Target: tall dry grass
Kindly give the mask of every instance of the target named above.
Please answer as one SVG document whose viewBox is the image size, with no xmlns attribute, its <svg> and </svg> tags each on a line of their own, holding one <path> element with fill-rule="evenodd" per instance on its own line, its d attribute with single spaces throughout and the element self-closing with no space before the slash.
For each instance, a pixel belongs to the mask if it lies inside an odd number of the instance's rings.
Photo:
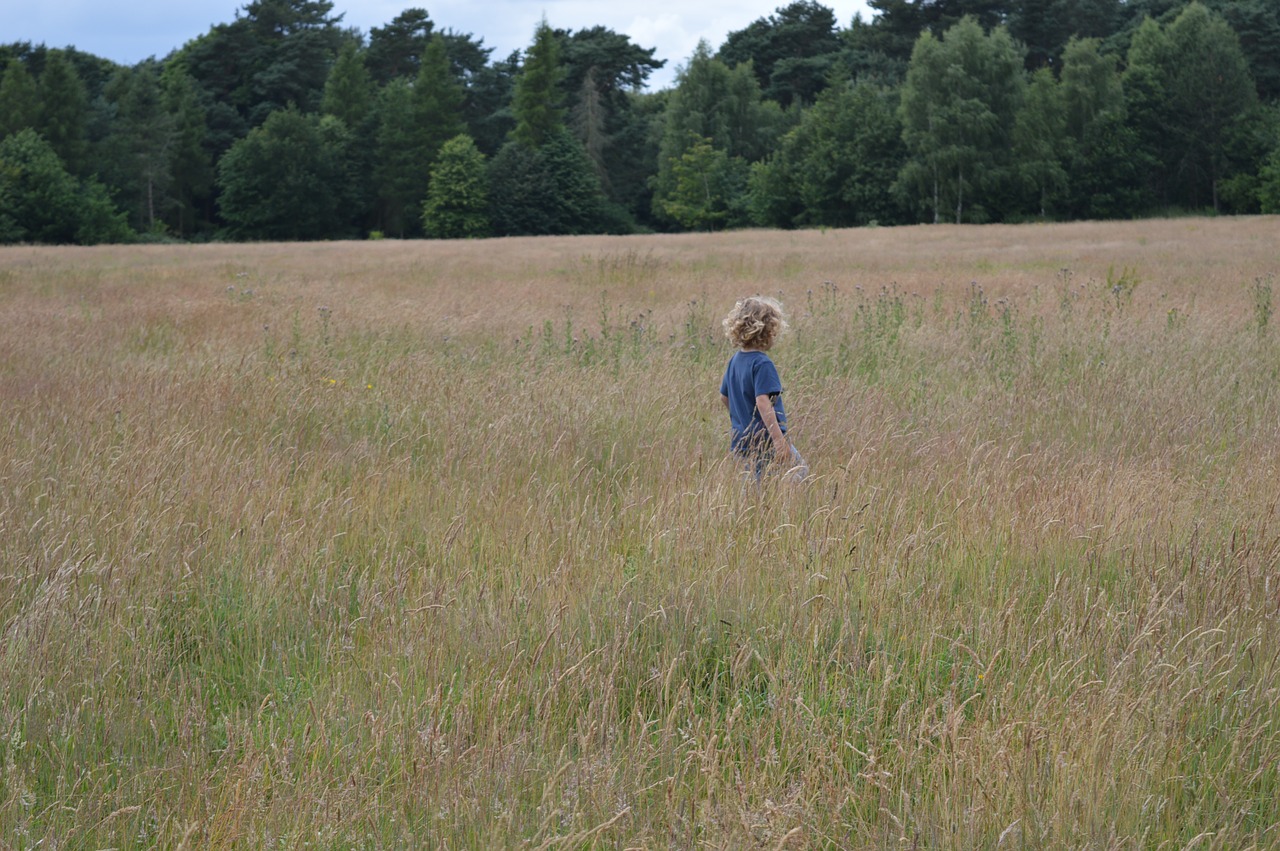
<svg viewBox="0 0 1280 851">
<path fill-rule="evenodd" d="M 1280 527 L 1276 518 L 1280 351 L 1270 298 L 1277 281 L 1276 218 L 1040 226 L 413 243 L 0 250 L 0 848 L 602 847 L 1259 848 L 1280 846 Z M 815 472 L 804 488 L 745 488 L 725 454 L 727 422 L 715 396 L 727 351 L 717 324 L 736 296 L 758 291 L 782 296 L 793 330 L 776 351 L 796 440 Z"/>
</svg>

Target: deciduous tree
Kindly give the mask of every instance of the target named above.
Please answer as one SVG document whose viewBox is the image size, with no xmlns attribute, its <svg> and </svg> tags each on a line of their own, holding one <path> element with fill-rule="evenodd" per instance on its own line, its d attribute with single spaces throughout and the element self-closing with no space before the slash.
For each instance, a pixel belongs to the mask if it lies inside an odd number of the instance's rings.
<svg viewBox="0 0 1280 851">
<path fill-rule="evenodd" d="M 488 214 L 489 201 L 484 157 L 469 136 L 459 135 L 445 143 L 432 170 L 433 175 L 423 213 L 423 226 L 427 237 L 442 239 L 486 237 L 490 232 Z"/>
<path fill-rule="evenodd" d="M 709 46 L 702 41 L 688 62 L 678 73 L 675 89 L 671 91 L 663 119 L 657 174 L 653 180 L 655 213 L 672 220 L 666 213 L 677 189 L 675 168 L 689 148 L 706 140 L 730 160 L 737 158 L 743 163 L 741 187 L 745 190 L 747 164 L 761 160 L 772 148 L 782 129 L 784 117 L 777 103 L 763 100 L 759 85 L 748 63 L 731 68 L 711 55 Z M 728 207 L 746 210 L 746 199 L 738 199 Z M 706 161 L 705 154 L 695 160 Z"/>
<path fill-rule="evenodd" d="M 1067 186 L 1067 174 L 1063 166 L 1066 149 L 1065 117 L 1059 85 L 1050 68 L 1040 68 L 1033 75 L 1023 104 L 1017 114 L 1014 131 L 1014 154 L 1020 175 L 1035 197 L 1035 208 L 1042 219 L 1046 216 L 1053 201 Z"/>
<path fill-rule="evenodd" d="M 965 221 L 966 205 L 975 206 L 1007 178 L 1014 120 L 1025 92 L 1021 53 L 1002 28 L 985 35 L 975 18 L 964 18 L 939 39 L 927 32 L 919 36 L 903 90 L 900 110 L 905 141 L 911 156 L 900 176 L 901 185 L 930 211 L 935 222 L 941 220 L 943 208 L 953 209 L 956 223 Z"/>
<path fill-rule="evenodd" d="M 115 209 L 105 189 L 94 179 L 79 181 L 67 171 L 52 146 L 31 128 L 26 128 L 0 141 L 0 241 L 58 244 L 74 243 L 85 244 L 127 241 L 132 235 L 121 213 Z"/>
<path fill-rule="evenodd" d="M 1164 29 L 1150 19 L 1136 31 L 1129 52 L 1125 83 L 1132 116 L 1150 150 L 1164 164 L 1164 173 L 1172 179 L 1165 187 L 1167 200 L 1196 207 L 1210 202 L 1216 211 L 1219 205 L 1218 184 L 1230 171 L 1232 165 L 1227 155 L 1232 129 L 1256 104 L 1256 91 L 1238 40 L 1231 28 L 1202 4 L 1193 1 Z"/>
<path fill-rule="evenodd" d="M 349 198 L 352 190 L 345 148 L 348 141 L 348 132 L 342 122 L 330 116 L 305 115 L 294 108 L 276 113 L 231 148 L 218 164 L 218 182 L 223 191 L 219 202 L 222 214 L 236 235 L 244 238 L 274 240 L 301 240 L 337 238 L 351 234 Z"/>
</svg>

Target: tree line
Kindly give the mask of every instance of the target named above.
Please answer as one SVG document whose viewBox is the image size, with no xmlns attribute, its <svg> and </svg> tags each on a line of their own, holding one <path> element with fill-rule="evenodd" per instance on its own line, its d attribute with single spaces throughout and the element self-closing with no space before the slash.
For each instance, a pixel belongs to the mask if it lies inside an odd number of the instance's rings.
<svg viewBox="0 0 1280 851">
<path fill-rule="evenodd" d="M 542 21 L 527 49 L 497 60 L 478 37 L 437 27 L 424 9 L 412 8 L 366 34 L 344 26 L 329 0 L 251 0 L 236 16 L 160 59 L 125 67 L 80 51 L 16 43 L 0 46 L 0 242 L 81 243 L 144 240 L 400 238 L 696 230 L 751 226 L 805 227 L 1137 217 L 1174 211 L 1280 212 L 1280 4 L 1264 0 L 870 0 L 874 17 L 839 26 L 832 10 L 813 0 L 797 0 L 729 35 L 716 50 L 704 41 L 678 70 L 672 87 L 648 92 L 647 81 L 665 62 L 608 27 L 561 31 Z"/>
</svg>

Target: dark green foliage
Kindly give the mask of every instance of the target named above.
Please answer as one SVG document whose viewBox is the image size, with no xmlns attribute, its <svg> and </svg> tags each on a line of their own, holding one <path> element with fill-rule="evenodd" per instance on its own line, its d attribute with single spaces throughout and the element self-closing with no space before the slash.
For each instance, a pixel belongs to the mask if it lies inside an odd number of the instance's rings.
<svg viewBox="0 0 1280 851">
<path fill-rule="evenodd" d="M 1101 54 L 1097 39 L 1073 39 L 1064 47 L 1060 77 L 1060 93 L 1064 117 L 1064 132 L 1077 141 L 1081 140 L 1092 123 L 1105 114 L 1123 114 L 1125 109 L 1124 97 L 1115 57 Z"/>
<path fill-rule="evenodd" d="M 1113 33 L 1121 17 L 1122 6 L 1119 0 L 1022 0 L 1013 4 L 1007 23 L 1011 36 L 1022 43 L 1026 49 L 1026 65 L 1029 70 L 1057 65 L 1068 42 L 1073 38 L 1103 38 Z"/>
<path fill-rule="evenodd" d="M 520 65 L 520 52 L 514 52 L 505 59 L 485 66 L 468 78 L 465 114 L 470 133 L 480 150 L 488 156 L 495 154 L 507 139 L 515 125 L 510 106 L 515 81 Z"/>
<path fill-rule="evenodd" d="M 328 0 L 254 0 L 245 6 L 243 16 L 236 23 L 244 22 L 250 29 L 254 43 L 247 81 L 252 99 L 246 118 L 252 126 L 262 123 L 267 116 L 292 104 L 305 111 L 318 110 L 329 68 L 341 44 L 340 15 L 331 17 L 333 3 Z"/>
<path fill-rule="evenodd" d="M 1125 218 L 1136 216 L 1149 209 L 1153 203 L 1148 177 L 1158 164 L 1144 149 L 1137 133 L 1126 123 L 1119 112 L 1103 112 L 1087 125 L 1081 138 L 1072 147 L 1068 157 L 1068 171 L 1070 182 L 1066 211 L 1071 218 L 1102 219 Z"/>
<path fill-rule="evenodd" d="M 568 126 L 586 150 L 609 200 L 633 218 L 649 211 L 648 178 L 653 172 L 655 157 L 647 148 L 650 120 L 639 91 L 651 74 L 666 63 L 654 57 L 654 50 L 633 44 L 628 37 L 604 27 L 593 27 L 575 32 L 559 33 L 564 81 L 561 89 L 568 94 Z"/>
<path fill-rule="evenodd" d="M 27 128 L 34 128 L 39 124 L 40 110 L 40 98 L 37 84 L 28 72 L 25 63 L 15 57 L 8 61 L 0 78 L 0 139 Z"/>
<path fill-rule="evenodd" d="M 834 226 L 901 223 L 907 214 L 891 188 L 907 155 L 897 111 L 898 94 L 869 84 L 861 84 L 850 88 L 839 88 L 819 104 L 806 168 L 799 183 L 807 212 L 802 224 Z"/>
<path fill-rule="evenodd" d="M 740 65 L 731 69 L 718 59 L 712 58 L 706 46 L 702 44 L 678 78 L 666 112 L 663 156 L 675 152 L 665 146 L 669 137 L 687 137 L 690 132 L 712 140 L 713 145 L 750 162 L 757 161 L 766 155 L 782 132 L 785 119 L 775 102 L 766 102 L 749 65 Z M 678 141 L 675 150 L 683 147 Z"/>
<path fill-rule="evenodd" d="M 665 60 L 655 59 L 653 48 L 643 48 L 633 43 L 628 36 L 602 26 L 598 26 L 567 33 L 559 33 L 561 40 L 561 60 L 565 73 L 565 89 L 570 92 L 579 90 L 589 72 L 594 74 L 596 86 L 610 98 L 627 91 L 634 91 L 643 87 L 653 72 L 665 66 Z"/>
<path fill-rule="evenodd" d="M 29 127 L 0 141 L 0 241 L 57 244 L 75 243 L 86 244 L 127 241 L 132 235 L 121 214 L 116 211 L 103 187 L 94 180 L 81 182 L 68 172 L 51 145 Z"/>
<path fill-rule="evenodd" d="M 896 111 L 897 94 L 866 82 L 851 86 L 836 86 L 823 91 L 813 109 L 806 112 L 799 125 L 785 136 L 773 157 L 753 169 L 751 198 L 754 218 L 758 224 L 780 227 L 809 226 L 842 227 L 874 223 L 891 224 L 904 220 L 905 214 L 891 188 L 907 156 Z"/>
<path fill-rule="evenodd" d="M 741 158 L 731 158 L 723 150 L 713 147 L 709 138 L 692 138 L 682 154 L 670 164 L 671 188 L 657 202 L 661 215 L 685 228 L 693 230 L 714 230 L 731 223 L 740 224 L 743 219 L 748 166 Z"/>
<path fill-rule="evenodd" d="M 37 129 L 72 174 L 79 175 L 87 173 L 89 166 L 87 159 L 88 149 L 87 131 L 88 109 L 87 92 L 75 69 L 62 51 L 49 51 L 39 83 L 40 113 Z"/>
<path fill-rule="evenodd" d="M 171 233 L 184 238 L 192 235 L 201 225 L 201 209 L 210 202 L 214 178 L 213 164 L 204 146 L 207 136 L 206 115 L 199 102 L 194 82 L 180 62 L 170 62 L 161 75 L 162 99 L 170 120 L 170 134 L 168 142 L 168 173 L 170 180 L 170 193 L 164 212 Z"/>
<path fill-rule="evenodd" d="M 1219 182 L 1219 196 L 1225 212 L 1250 214 L 1262 211 L 1261 196 L 1266 164 L 1275 151 L 1280 150 L 1280 105 L 1265 105 L 1259 104 L 1247 112 L 1229 129 L 1224 150 L 1227 161 L 1233 165 L 1232 173 Z"/>
<path fill-rule="evenodd" d="M 1241 49 L 1248 60 L 1252 76 L 1256 84 L 1259 97 L 1265 101 L 1274 102 L 1280 101 L 1280 3 L 1269 0 L 1220 0 L 1211 5 L 1226 21 L 1238 35 Z"/>
<path fill-rule="evenodd" d="M 1135 33 L 1129 52 L 1125 83 L 1131 118 L 1147 150 L 1161 163 L 1164 180 L 1155 187 L 1167 202 L 1193 207 L 1219 207 L 1218 184 L 1234 168 L 1227 155 L 1231 132 L 1256 104 L 1256 91 L 1237 38 L 1229 26 L 1200 3 L 1191 3 L 1165 28 L 1148 19 Z"/>
<path fill-rule="evenodd" d="M 384 27 L 373 27 L 370 31 L 369 47 L 366 62 L 370 73 L 376 82 L 383 85 L 395 78 L 413 79 L 417 76 L 420 57 L 434 31 L 434 25 L 425 9 L 414 7 L 403 11 Z"/>
<path fill-rule="evenodd" d="M 796 0 L 767 18 L 760 18 L 744 29 L 729 33 L 717 56 L 731 66 L 750 62 L 765 97 L 787 106 L 794 102 L 811 103 L 826 85 L 828 74 L 842 45 L 837 35 L 834 11 L 813 0 Z"/>
<path fill-rule="evenodd" d="M 72 243 L 76 241 L 76 231 L 79 220 L 77 181 L 67 171 L 52 147 L 33 130 L 28 128 L 6 138 L 0 145 L 0 215 L 10 240 L 43 243 Z"/>
<path fill-rule="evenodd" d="M 554 192 L 538 149 L 513 141 L 503 146 L 489 164 L 490 220 L 494 235 L 536 235 L 556 233 L 556 223 L 552 221 L 546 208 L 547 200 Z"/>
<path fill-rule="evenodd" d="M 1261 212 L 1269 214 L 1280 214 L 1280 146 L 1277 146 L 1260 171 L 1260 183 L 1258 192 L 1261 204 Z"/>
<path fill-rule="evenodd" d="M 102 143 L 110 168 L 104 176 L 115 190 L 129 216 L 131 226 L 142 232 L 154 232 L 167 205 L 172 178 L 169 153 L 174 139 L 174 120 L 163 99 L 159 71 L 154 63 L 144 63 L 134 68 L 121 68 L 105 89 L 106 98 L 114 107 L 116 116 L 111 135 Z"/>
<path fill-rule="evenodd" d="M 525 62 L 515 82 L 512 104 L 512 113 L 515 120 L 515 127 L 511 135 L 511 139 L 532 147 L 540 146 L 564 126 L 563 95 L 559 87 L 565 75 L 559 59 L 559 39 L 543 19 L 536 31 L 534 41 L 525 58 Z"/>
<path fill-rule="evenodd" d="M 360 127 L 371 109 L 374 93 L 374 85 L 356 44 L 350 41 L 344 44 L 326 80 L 321 105 L 323 112 L 341 119 L 350 130 Z"/>
<path fill-rule="evenodd" d="M 216 25 L 207 34 L 187 44 L 180 53 L 186 67 L 211 102 L 231 108 L 240 121 L 210 109 L 210 122 L 213 129 L 230 135 L 232 139 L 220 138 L 215 141 L 217 149 L 243 135 L 245 128 L 259 125 L 271 114 L 292 105 L 307 113 L 319 108 L 329 69 L 344 38 L 339 25 L 341 16 L 331 16 L 333 5 L 329 0 L 251 0 L 233 23 Z"/>
<path fill-rule="evenodd" d="M 378 109 L 378 92 L 365 64 L 364 55 L 353 41 L 348 41 L 343 47 L 326 82 L 322 105 L 323 112 L 342 121 L 350 133 L 349 162 L 354 186 L 352 219 L 360 224 L 362 231 L 384 226 L 376 219 L 375 209 L 378 205 L 379 188 L 374 179 L 374 170 L 378 152 L 377 143 L 381 115 Z"/>
<path fill-rule="evenodd" d="M 873 24 L 864 22 L 859 14 L 852 22 L 849 28 L 841 32 L 842 50 L 838 55 L 836 65 L 832 72 L 833 76 L 843 75 L 847 79 L 862 80 L 882 85 L 899 86 L 905 75 L 909 51 L 906 57 L 899 57 L 890 54 L 891 47 L 886 46 L 887 34 Z"/>
<path fill-rule="evenodd" d="M 544 201 L 556 233 L 577 234 L 615 232 L 620 228 L 615 216 L 607 209 L 598 179 L 590 161 L 580 143 L 566 129 L 561 128 L 548 139 L 540 151 L 551 194 Z"/>
<path fill-rule="evenodd" d="M 464 93 L 450 65 L 444 39 L 439 35 L 431 40 L 422 56 L 419 71 L 414 88 L 414 115 L 421 135 L 419 153 L 420 160 L 427 163 L 434 161 L 444 143 L 464 130 L 463 109 Z"/>
<path fill-rule="evenodd" d="M 269 179 L 245 179 L 246 152 L 269 141 L 261 135 L 225 164 L 225 155 L 270 115 L 290 111 L 311 129 L 288 137 L 303 146 L 297 158 L 275 139 L 277 161 L 299 166 L 289 178 L 321 201 L 298 219 L 308 239 L 377 230 L 399 236 L 422 236 L 433 168 L 447 140 L 468 134 L 494 184 L 489 204 L 496 233 L 557 233 L 731 227 L 751 221 L 779 227 L 844 226 L 928 219 L 975 222 L 1045 217 L 1124 217 L 1172 207 L 1246 214 L 1274 206 L 1274 159 L 1280 131 L 1280 4 L 1270 0 L 869 0 L 874 17 L 841 23 L 819 0 L 795 0 L 731 33 L 717 50 L 702 43 L 679 71 L 674 87 L 653 93 L 640 90 L 664 62 L 623 34 L 601 26 L 555 31 L 543 20 L 528 50 L 493 62 L 479 37 L 437 28 L 424 8 L 408 8 L 367 36 L 342 26 L 330 0 L 248 0 L 241 12 L 165 58 L 126 69 L 87 53 L 20 42 L 0 45 L 0 140 L 30 126 L 43 138 L 108 235 L 117 214 L 103 193 L 126 209 L 135 228 L 162 238 L 225 235 L 286 239 L 277 192 L 235 197 L 236 188 L 270 186 Z M 324 192 L 302 175 L 332 174 Z M 20 227 L 10 214 L 0 229 L 12 239 Z M 81 239 L 78 223 L 55 239 Z M 10 184 L 5 209 L 17 209 Z M 341 197 L 341 215 L 327 205 Z"/>
<path fill-rule="evenodd" d="M 414 214 L 423 200 L 428 180 L 428 164 L 417 159 L 418 139 L 412 88 L 403 80 L 395 79 L 382 90 L 376 107 L 378 118 L 374 174 L 377 190 L 379 229 L 396 236 L 403 236 L 417 218 Z"/>
<path fill-rule="evenodd" d="M 657 160 L 647 148 L 650 124 L 649 116 L 642 106 L 644 96 L 637 93 L 651 73 L 666 63 L 653 57 L 654 51 L 634 45 L 629 38 L 604 27 L 595 27 L 561 35 L 561 54 L 565 77 L 563 88 L 569 99 L 568 125 L 587 153 L 612 204 L 625 210 L 630 218 L 642 216 L 648 209 L 647 179 Z"/>
<path fill-rule="evenodd" d="M 901 172 L 900 187 L 935 222 L 942 221 L 944 209 L 954 212 L 954 222 L 985 220 L 992 212 L 983 206 L 1004 188 L 1002 184 L 1012 179 L 1011 166 L 1012 130 L 1026 90 L 1020 51 L 1002 28 L 987 36 L 973 18 L 965 18 L 938 39 L 927 32 L 921 35 L 914 51 L 903 90 L 900 111 L 910 158 Z"/>
<path fill-rule="evenodd" d="M 445 141 L 463 132 L 463 92 L 450 67 L 444 40 L 436 35 L 422 53 L 417 78 L 411 88 L 403 79 L 395 79 L 384 88 L 378 103 L 374 175 L 378 190 L 380 230 L 400 237 L 421 235 L 421 211 L 428 192 L 431 166 Z"/>
<path fill-rule="evenodd" d="M 432 180 L 423 212 L 423 226 L 427 237 L 442 239 L 483 237 L 489 234 L 487 177 L 484 157 L 469 136 L 460 135 L 445 143 L 432 169 Z"/>
<path fill-rule="evenodd" d="M 613 231 L 625 226 L 609 211 L 590 162 L 578 141 L 566 130 L 562 128 L 549 137 L 543 147 L 535 148 L 514 140 L 506 144 L 489 164 L 490 223 L 496 235 L 580 234 Z"/>
<path fill-rule="evenodd" d="M 1033 198 L 1030 208 L 1044 218 L 1067 185 L 1067 174 L 1063 167 L 1067 144 L 1065 112 L 1059 85 L 1049 68 L 1041 68 L 1034 73 L 1023 104 L 1017 115 L 1014 131 L 1015 156 L 1019 178 Z"/>
<path fill-rule="evenodd" d="M 1263 100 L 1274 101 L 1280 97 L 1280 5 L 1271 0 L 1200 0 L 1205 7 L 1228 23 L 1239 38 L 1241 50 L 1246 58 L 1259 95 Z M 1115 30 L 1106 40 L 1109 51 L 1123 55 L 1127 53 L 1137 32 L 1148 18 L 1164 27 L 1170 25 L 1194 0 L 1130 0 L 1121 6 L 1121 18 Z"/>
<path fill-rule="evenodd" d="M 346 237 L 352 233 L 349 202 L 353 192 L 348 157 L 349 134 L 342 122 L 332 117 L 307 116 L 292 108 L 275 114 L 230 149 L 218 165 L 218 182 L 222 192 L 218 206 L 235 235 L 245 238 L 268 240 L 304 240 Z"/>
<path fill-rule="evenodd" d="M 674 170 L 688 149 L 704 140 L 731 159 L 737 158 L 746 163 L 758 162 L 769 152 L 783 128 L 783 114 L 776 103 L 763 100 L 760 88 L 749 63 L 731 68 L 711 55 L 708 45 L 702 43 L 677 77 L 677 84 L 668 101 L 658 157 L 658 171 L 654 181 L 654 213 L 670 221 L 676 221 L 667 212 L 673 202 L 678 206 L 682 203 L 674 195 L 678 190 Z M 745 209 L 745 198 L 726 204 L 731 208 Z"/>
</svg>

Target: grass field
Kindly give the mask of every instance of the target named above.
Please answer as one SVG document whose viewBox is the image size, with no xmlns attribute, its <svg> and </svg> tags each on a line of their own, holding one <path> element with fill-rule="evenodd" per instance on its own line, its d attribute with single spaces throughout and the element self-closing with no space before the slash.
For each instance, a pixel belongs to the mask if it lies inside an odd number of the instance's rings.
<svg viewBox="0 0 1280 851">
<path fill-rule="evenodd" d="M 494 241 L 0 250 L 0 848 L 1280 848 L 1280 397 L 1280 218 Z M 744 487 L 726 453 L 727 420 L 716 394 L 728 350 L 718 322 L 739 295 L 779 295 L 793 327 L 775 350 L 795 440 L 814 471 L 808 485 Z"/>
</svg>

